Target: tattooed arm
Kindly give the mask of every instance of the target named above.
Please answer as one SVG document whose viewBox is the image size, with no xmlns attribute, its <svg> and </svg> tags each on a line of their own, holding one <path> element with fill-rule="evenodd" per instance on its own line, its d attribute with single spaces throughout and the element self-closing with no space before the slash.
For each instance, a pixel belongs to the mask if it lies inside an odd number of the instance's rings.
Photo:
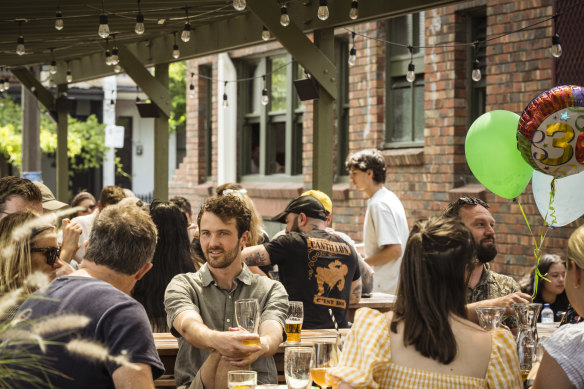
<svg viewBox="0 0 584 389">
<path fill-rule="evenodd" d="M 270 260 L 270 256 L 269 254 L 263 245 L 253 246 L 244 248 L 242 252 L 242 258 L 245 263 L 249 266 L 263 266 L 271 264 Z"/>
<path fill-rule="evenodd" d="M 352 304 L 358 303 L 361 297 L 361 293 L 362 285 L 361 278 L 359 278 L 359 279 L 352 282 L 351 287 L 351 291 L 349 303 Z"/>
</svg>

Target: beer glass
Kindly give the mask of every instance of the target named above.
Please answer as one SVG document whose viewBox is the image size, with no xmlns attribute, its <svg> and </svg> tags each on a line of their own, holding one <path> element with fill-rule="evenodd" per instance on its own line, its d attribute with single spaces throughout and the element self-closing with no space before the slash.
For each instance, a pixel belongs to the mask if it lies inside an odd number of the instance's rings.
<svg viewBox="0 0 584 389">
<path fill-rule="evenodd" d="M 285 325 L 286 329 L 287 339 L 286 343 L 301 343 L 301 331 L 303 320 L 303 303 L 299 301 L 289 301 L 289 307 L 287 317 L 285 321 Z"/>
<path fill-rule="evenodd" d="M 284 362 L 284 369 L 286 382 L 289 389 L 305 389 L 311 382 L 311 374 L 310 372 L 314 362 L 314 349 L 311 347 L 287 347 L 285 351 Z"/>
<path fill-rule="evenodd" d="M 332 387 L 332 382 L 329 381 L 326 376 L 327 370 L 336 366 L 340 358 L 340 351 L 335 343 L 314 343 L 315 357 L 315 361 L 311 370 L 311 376 L 313 381 L 321 388 L 328 388 Z"/>
<path fill-rule="evenodd" d="M 236 370 L 238 371 L 228 371 L 228 389 L 252 389 L 256 388 L 257 382 L 257 373 L 254 371 Z"/>
<path fill-rule="evenodd" d="M 479 323 L 483 329 L 487 330 L 491 330 L 499 327 L 500 324 L 506 309 L 504 307 L 488 306 L 483 307 L 475 307 L 479 321 Z"/>
<path fill-rule="evenodd" d="M 235 301 L 235 316 L 238 327 L 245 330 L 250 333 L 259 335 L 259 326 L 260 318 L 258 301 L 255 299 L 244 299 Z M 248 346 L 259 345 L 261 341 L 259 339 L 247 340 L 242 341 L 243 344 Z"/>
</svg>

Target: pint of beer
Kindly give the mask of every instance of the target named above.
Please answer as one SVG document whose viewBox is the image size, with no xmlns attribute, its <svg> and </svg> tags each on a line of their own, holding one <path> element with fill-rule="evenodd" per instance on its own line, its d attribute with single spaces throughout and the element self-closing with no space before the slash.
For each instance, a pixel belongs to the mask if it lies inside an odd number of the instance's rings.
<svg viewBox="0 0 584 389">
<path fill-rule="evenodd" d="M 287 343 L 301 343 L 301 331 L 303 320 L 303 306 L 302 302 L 298 301 L 290 301 L 288 313 L 285 323 L 287 338 Z"/>
</svg>

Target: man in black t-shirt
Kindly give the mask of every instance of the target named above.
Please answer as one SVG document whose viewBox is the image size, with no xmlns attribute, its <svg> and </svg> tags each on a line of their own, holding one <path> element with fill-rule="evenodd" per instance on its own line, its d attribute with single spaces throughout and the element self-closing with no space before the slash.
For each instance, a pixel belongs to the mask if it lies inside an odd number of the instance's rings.
<svg viewBox="0 0 584 389">
<path fill-rule="evenodd" d="M 277 264 L 279 269 L 279 278 L 288 292 L 290 301 L 302 301 L 304 306 L 304 316 L 303 329 L 334 328 L 328 309 L 332 310 L 339 327 L 343 328 L 348 327 L 348 311 L 350 303 L 359 301 L 361 293 L 361 281 L 357 254 L 344 240 L 325 231 L 327 214 L 321 202 L 311 194 L 297 198 L 290 202 L 284 211 L 272 220 L 286 224 L 286 235 L 282 235 L 266 244 L 245 248 L 241 256 L 247 264 L 259 266 L 270 264 Z"/>
</svg>

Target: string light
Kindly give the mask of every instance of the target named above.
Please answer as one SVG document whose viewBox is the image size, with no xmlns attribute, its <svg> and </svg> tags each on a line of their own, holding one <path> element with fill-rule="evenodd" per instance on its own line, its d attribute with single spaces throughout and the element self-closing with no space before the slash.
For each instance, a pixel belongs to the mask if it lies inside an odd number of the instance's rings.
<svg viewBox="0 0 584 389">
<path fill-rule="evenodd" d="M 355 65 L 356 61 L 356 52 L 355 41 L 356 33 L 354 32 L 352 32 L 352 46 L 349 52 L 348 63 L 351 66 Z"/>
<path fill-rule="evenodd" d="M 55 23 L 54 27 L 55 27 L 56 30 L 62 30 L 64 26 L 64 24 L 61 10 L 58 8 L 56 12 Z"/>
<path fill-rule="evenodd" d="M 262 91 L 261 101 L 262 105 L 267 106 L 269 102 L 269 99 L 268 90 L 266 86 L 266 75 L 262 76 L 264 84 L 264 87 Z"/>
<path fill-rule="evenodd" d="M 410 52 L 410 56 L 411 56 L 409 65 L 408 66 L 408 70 L 406 74 L 406 80 L 411 83 L 415 81 L 415 76 L 416 78 L 415 71 L 415 66 L 413 63 L 413 46 L 409 45 L 408 48 Z"/>
<path fill-rule="evenodd" d="M 349 13 L 349 18 L 353 20 L 354 20 L 358 18 L 358 0 L 353 0 L 351 3 L 351 7 Z"/>
<path fill-rule="evenodd" d="M 140 87 L 136 86 L 136 100 L 135 98 L 136 103 L 140 103 L 141 101 L 141 100 L 139 96 L 139 88 Z"/>
<path fill-rule="evenodd" d="M 238 11 L 242 11 L 245 10 L 246 6 L 246 0 L 233 0 L 233 5 L 234 9 Z"/>
<path fill-rule="evenodd" d="M 72 73 L 70 69 L 70 65 L 68 60 L 67 62 L 67 66 L 66 79 L 67 83 L 71 83 L 73 80 Z"/>
<path fill-rule="evenodd" d="M 52 47 L 51 50 L 51 57 L 52 57 L 50 65 L 49 72 L 51 75 L 55 75 L 57 72 L 57 66 L 56 61 L 54 57 L 54 51 Z"/>
<path fill-rule="evenodd" d="M 135 31 L 137 35 L 143 35 L 145 31 L 144 21 L 144 17 L 141 11 L 140 4 L 140 0 L 137 0 L 138 6 L 138 13 L 136 17 Z"/>
<path fill-rule="evenodd" d="M 115 39 L 115 35 L 112 35 L 113 39 L 113 43 L 111 59 L 111 64 L 113 65 L 117 65 L 119 62 L 119 55 L 118 57 L 119 52 Z"/>
<path fill-rule="evenodd" d="M 110 31 L 108 23 L 108 16 L 105 14 L 101 14 L 99 18 L 99 21 L 98 34 L 101 38 L 105 38 L 109 37 Z"/>
<path fill-rule="evenodd" d="M 24 38 L 21 32 L 22 21 L 18 21 L 18 36 L 17 40 L 16 53 L 19 55 L 24 55 L 25 53 Z"/>
<path fill-rule="evenodd" d="M 329 17 L 328 0 L 319 0 L 319 5 L 317 13 L 317 17 L 321 20 L 327 20 Z"/>
<path fill-rule="evenodd" d="M 6 78 L 4 80 L 4 90 L 7 91 L 10 89 L 9 73 L 7 71 Z"/>
<path fill-rule="evenodd" d="M 265 25 L 263 26 L 262 27 L 262 40 L 266 41 L 270 39 L 270 32 Z"/>
<path fill-rule="evenodd" d="M 289 25 L 290 23 L 290 18 L 288 14 L 287 7 L 285 3 L 282 3 L 281 9 L 280 24 L 285 27 Z"/>
<path fill-rule="evenodd" d="M 3 92 L 4 92 L 5 88 L 4 87 L 4 79 L 2 77 L 4 73 L 4 68 L 2 67 L 0 67 L 0 93 Z"/>
<path fill-rule="evenodd" d="M 113 98 L 110 99 L 109 110 L 113 112 L 115 111 L 115 102 Z"/>
<path fill-rule="evenodd" d="M 480 81 L 482 77 L 480 69 L 480 63 L 477 57 L 478 55 L 478 43 L 477 41 L 474 45 L 475 57 L 472 68 L 473 69 L 471 75 L 472 80 L 476 82 Z"/>
<path fill-rule="evenodd" d="M 174 42 L 172 50 L 172 56 L 174 59 L 178 59 L 180 56 L 180 52 L 179 47 L 177 43 L 177 31 L 173 32 L 174 38 Z"/>
<path fill-rule="evenodd" d="M 117 63 L 114 67 L 114 72 L 116 73 L 120 73 L 122 69 L 122 67 L 118 64 Z"/>
<path fill-rule="evenodd" d="M 227 85 L 227 81 L 225 81 L 224 85 L 223 102 L 222 104 L 224 108 L 227 108 L 229 104 L 228 103 L 228 97 L 226 91 Z"/>
<path fill-rule="evenodd" d="M 558 33 L 557 33 L 552 36 L 552 40 L 551 53 L 553 57 L 558 58 L 562 55 L 562 50 L 560 37 Z"/>
<path fill-rule="evenodd" d="M 105 58 L 105 62 L 108 66 L 112 65 L 111 52 L 108 46 L 109 38 L 106 38 L 106 43 Z"/>
<path fill-rule="evenodd" d="M 190 40 L 191 36 L 191 25 L 189 19 L 188 13 L 188 9 L 189 8 L 185 7 L 186 18 L 186 22 L 183 30 L 181 34 L 181 39 L 183 42 L 187 42 Z"/>
<path fill-rule="evenodd" d="M 189 98 L 195 98 L 195 88 L 193 78 L 194 80 L 194 74 L 192 71 L 191 76 L 191 81 L 189 87 L 189 95 L 188 93 Z"/>
</svg>

